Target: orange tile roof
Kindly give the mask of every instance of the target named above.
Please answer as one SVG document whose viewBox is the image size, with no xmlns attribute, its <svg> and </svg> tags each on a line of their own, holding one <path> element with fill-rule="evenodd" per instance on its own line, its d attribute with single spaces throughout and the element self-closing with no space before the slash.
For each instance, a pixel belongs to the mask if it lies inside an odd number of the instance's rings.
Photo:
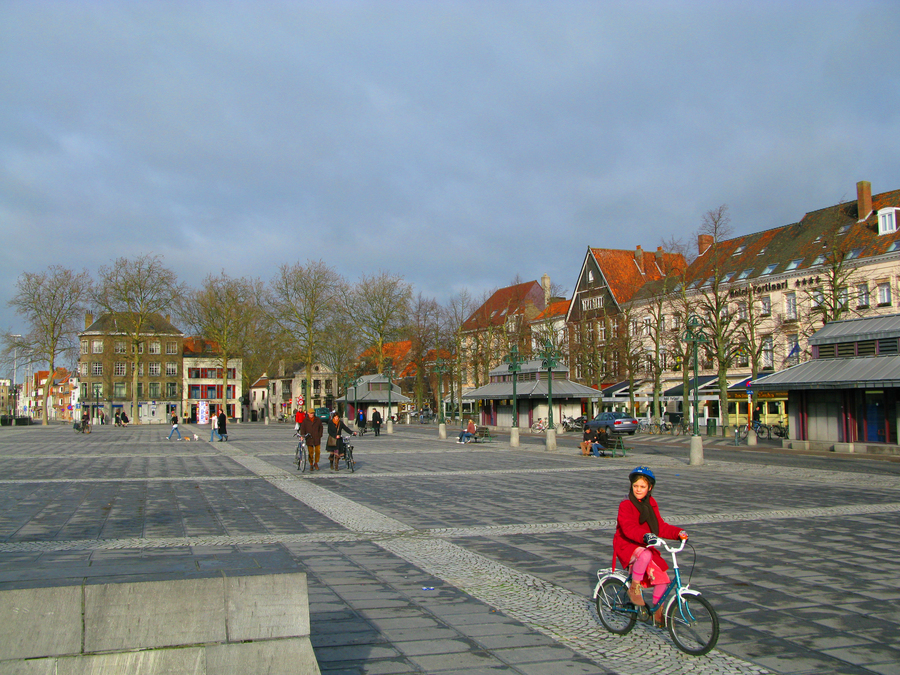
<svg viewBox="0 0 900 675">
<path fill-rule="evenodd" d="M 636 251 L 626 250 L 590 248 L 591 252 L 601 271 L 616 302 L 620 304 L 629 301 L 645 283 L 661 279 L 667 274 L 683 269 L 686 265 L 683 256 L 677 253 L 662 253 L 662 262 L 665 269 L 661 269 L 657 263 L 656 252 L 642 251 L 642 264 L 643 270 L 639 269 L 636 259 Z"/>
<path fill-rule="evenodd" d="M 541 311 L 544 307 L 544 290 L 537 281 L 529 281 L 500 289 L 496 291 L 477 309 L 470 316 L 463 324 L 462 331 L 467 331 L 483 329 L 489 326 L 499 326 L 504 324 L 508 316 L 521 313 L 529 300 Z"/>
<path fill-rule="evenodd" d="M 550 306 L 549 306 L 534 319 L 533 322 L 542 321 L 553 318 L 567 315 L 569 307 L 571 301 L 567 299 L 551 302 Z"/>
</svg>

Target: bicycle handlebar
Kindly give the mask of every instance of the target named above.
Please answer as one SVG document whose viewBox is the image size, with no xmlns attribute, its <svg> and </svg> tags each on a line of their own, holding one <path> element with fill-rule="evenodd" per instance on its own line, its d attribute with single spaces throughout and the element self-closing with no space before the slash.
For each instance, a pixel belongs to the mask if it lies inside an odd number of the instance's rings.
<svg viewBox="0 0 900 675">
<path fill-rule="evenodd" d="M 682 552 L 687 542 L 687 539 L 680 539 L 680 546 L 676 548 L 672 547 L 662 538 L 657 536 L 654 541 L 647 544 L 648 547 L 657 547 L 661 545 L 670 554 Z"/>
</svg>

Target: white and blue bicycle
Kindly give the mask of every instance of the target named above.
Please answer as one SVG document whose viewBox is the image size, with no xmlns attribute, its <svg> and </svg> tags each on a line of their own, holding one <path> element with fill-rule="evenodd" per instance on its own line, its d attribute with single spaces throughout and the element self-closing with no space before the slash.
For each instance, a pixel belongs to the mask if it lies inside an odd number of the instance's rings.
<svg viewBox="0 0 900 675">
<path fill-rule="evenodd" d="M 678 648 L 691 655 L 702 655 L 707 653 L 716 645 L 719 634 L 719 623 L 717 615 L 710 603 L 697 591 L 682 582 L 676 554 L 684 549 L 687 540 L 682 540 L 679 547 L 673 548 L 660 538 L 650 539 L 647 546 L 663 547 L 672 556 L 671 580 L 658 603 L 636 606 L 630 601 L 627 590 L 631 582 L 630 575 L 627 570 L 605 569 L 598 571 L 598 581 L 593 594 L 601 623 L 610 632 L 622 635 L 627 634 L 639 620 L 652 625 L 654 613 L 661 607 L 665 608 L 663 613 L 664 621 L 673 641 Z"/>
</svg>

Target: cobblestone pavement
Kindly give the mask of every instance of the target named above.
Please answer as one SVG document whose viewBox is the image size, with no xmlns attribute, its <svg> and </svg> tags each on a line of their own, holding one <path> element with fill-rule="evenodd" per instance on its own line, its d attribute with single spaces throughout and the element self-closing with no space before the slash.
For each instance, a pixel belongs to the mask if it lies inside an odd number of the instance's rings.
<svg viewBox="0 0 900 675">
<path fill-rule="evenodd" d="M 74 435 L 68 427 L 1 429 L 0 443 L 0 589 L 69 584 L 299 571 L 309 574 L 313 642 L 323 673 L 858 673 L 900 674 L 900 612 L 889 602 L 900 597 L 894 548 L 900 499 L 897 465 L 860 458 L 803 457 L 778 451 L 720 454 L 712 442 L 704 467 L 687 467 L 685 448 L 675 440 L 638 440 L 627 458 L 581 458 L 573 438 L 561 438 L 557 453 L 543 453 L 540 438 L 527 437 L 516 451 L 503 442 L 464 446 L 438 439 L 436 426 L 397 427 L 395 434 L 355 439 L 358 472 L 322 472 L 300 476 L 291 464 L 294 445 L 287 425 L 233 425 L 228 443 L 191 442 L 166 442 L 167 426 L 99 427 L 90 436 Z M 657 497 L 667 519 L 688 529 L 695 551 L 679 557 L 685 574 L 718 609 L 722 630 L 717 650 L 699 659 L 679 653 L 665 633 L 640 624 L 625 637 L 608 634 L 599 623 L 590 598 L 598 569 L 610 566 L 615 510 L 627 491 L 628 469 L 649 462 L 658 477 Z"/>
</svg>

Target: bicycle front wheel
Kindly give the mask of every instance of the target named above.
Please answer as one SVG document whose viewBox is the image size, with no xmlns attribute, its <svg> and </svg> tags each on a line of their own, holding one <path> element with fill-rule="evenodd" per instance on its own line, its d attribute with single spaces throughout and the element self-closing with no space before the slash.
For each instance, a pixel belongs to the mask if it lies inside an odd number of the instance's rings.
<svg viewBox="0 0 900 675">
<path fill-rule="evenodd" d="M 707 653 L 716 645 L 719 635 L 719 622 L 716 612 L 706 599 L 698 595 L 683 595 L 680 601 L 677 599 L 670 604 L 666 619 L 669 631 L 675 645 L 684 652 L 693 655 L 703 655 Z"/>
<path fill-rule="evenodd" d="M 596 599 L 597 611 L 601 622 L 606 629 L 615 634 L 623 635 L 627 633 L 634 627 L 637 615 L 630 604 L 625 583 L 617 577 L 608 577 L 602 581 Z"/>
<path fill-rule="evenodd" d="M 305 473 L 307 466 L 307 453 L 301 442 L 298 446 L 296 455 L 297 465 L 298 470 L 302 473 Z"/>
<path fill-rule="evenodd" d="M 351 472 L 355 472 L 355 462 L 353 458 L 352 450 L 348 450 L 345 454 L 345 458 L 344 456 L 346 466 Z"/>
<path fill-rule="evenodd" d="M 756 429 L 757 438 L 762 439 L 770 439 L 770 428 L 764 425 L 759 425 Z"/>
</svg>

